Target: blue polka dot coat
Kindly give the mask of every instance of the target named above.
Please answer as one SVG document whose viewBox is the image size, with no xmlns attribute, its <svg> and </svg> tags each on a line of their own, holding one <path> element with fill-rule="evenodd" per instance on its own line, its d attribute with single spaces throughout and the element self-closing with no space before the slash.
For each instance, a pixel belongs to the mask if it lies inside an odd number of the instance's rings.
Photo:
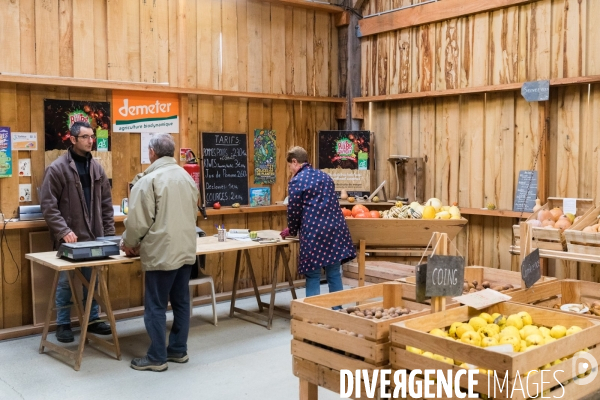
<svg viewBox="0 0 600 400">
<path fill-rule="evenodd" d="M 288 227 L 291 235 L 299 234 L 300 248 L 298 271 L 301 274 L 341 261 L 342 262 L 355 258 L 356 254 L 345 219 L 342 213 L 334 188 L 334 183 L 330 177 L 322 171 L 313 169 L 311 165 L 305 163 L 291 180 L 288 186 L 289 202 L 287 212 Z"/>
</svg>

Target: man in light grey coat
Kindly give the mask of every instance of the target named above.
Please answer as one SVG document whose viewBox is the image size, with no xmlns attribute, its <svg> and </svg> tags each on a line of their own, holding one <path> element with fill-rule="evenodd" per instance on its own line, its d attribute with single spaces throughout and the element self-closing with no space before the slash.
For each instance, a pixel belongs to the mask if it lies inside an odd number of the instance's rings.
<svg viewBox="0 0 600 400">
<path fill-rule="evenodd" d="M 129 256 L 140 255 L 142 267 L 145 272 L 145 305 L 144 322 L 152 343 L 145 357 L 132 359 L 131 367 L 137 370 L 163 371 L 168 368 L 167 361 L 182 363 L 188 362 L 187 347 L 190 314 L 189 289 L 189 281 L 192 267 L 196 259 L 196 224 L 199 193 L 194 181 L 186 171 L 178 165 L 174 157 L 175 144 L 170 134 L 156 134 L 149 141 L 149 157 L 152 163 L 150 167 L 134 181 L 129 200 L 129 213 L 124 223 L 126 230 L 122 236 L 121 248 Z M 174 320 L 169 337 L 168 348 L 166 344 L 166 313 L 169 300 L 173 310 Z"/>
</svg>

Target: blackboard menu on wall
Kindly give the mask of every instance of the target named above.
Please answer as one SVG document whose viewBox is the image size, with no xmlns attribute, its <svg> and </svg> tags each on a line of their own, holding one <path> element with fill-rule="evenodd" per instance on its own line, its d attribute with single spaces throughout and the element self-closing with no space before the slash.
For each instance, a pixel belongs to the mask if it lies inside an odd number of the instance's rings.
<svg viewBox="0 0 600 400">
<path fill-rule="evenodd" d="M 248 169 L 247 146 L 247 136 L 243 133 L 202 132 L 202 160 L 206 206 L 212 206 L 216 201 L 225 207 L 237 203 L 244 205 L 248 204 Z"/>
</svg>

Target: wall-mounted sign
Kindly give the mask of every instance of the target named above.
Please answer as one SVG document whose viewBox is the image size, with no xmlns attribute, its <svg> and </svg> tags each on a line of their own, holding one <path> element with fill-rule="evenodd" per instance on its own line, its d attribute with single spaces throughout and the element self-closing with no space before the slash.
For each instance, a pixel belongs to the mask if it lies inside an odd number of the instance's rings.
<svg viewBox="0 0 600 400">
<path fill-rule="evenodd" d="M 0 127 L 0 178 L 5 177 L 12 177 L 12 165 L 11 136 L 10 127 Z"/>
<path fill-rule="evenodd" d="M 13 150 L 18 151 L 16 150 L 23 151 L 28 151 L 37 150 L 38 147 L 37 134 L 36 132 L 12 132 L 12 144 Z"/>
<path fill-rule="evenodd" d="M 541 101 L 545 101 L 549 100 L 549 86 L 550 88 L 549 80 L 543 80 L 539 81 L 524 82 L 522 86 L 521 93 L 525 100 L 529 102 Z"/>
<path fill-rule="evenodd" d="M 349 194 L 361 196 L 370 194 L 371 188 L 371 177 L 373 166 L 373 158 L 371 132 L 367 131 L 318 131 L 318 147 L 317 168 L 330 175 L 334 182 L 336 191 L 346 189 Z"/>
<path fill-rule="evenodd" d="M 179 133 L 179 98 L 177 94 L 171 93 L 133 92 L 113 90 L 112 100 L 114 121 L 113 128 L 114 132 L 143 132 L 166 133 Z"/>
</svg>

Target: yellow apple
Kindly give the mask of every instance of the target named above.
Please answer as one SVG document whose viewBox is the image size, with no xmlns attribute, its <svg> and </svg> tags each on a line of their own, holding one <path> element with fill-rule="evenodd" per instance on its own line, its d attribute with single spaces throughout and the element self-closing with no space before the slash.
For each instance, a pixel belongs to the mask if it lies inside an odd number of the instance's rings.
<svg viewBox="0 0 600 400">
<path fill-rule="evenodd" d="M 566 336 L 568 336 L 582 331 L 582 328 L 581 328 L 577 326 L 571 326 L 566 332 Z"/>
<path fill-rule="evenodd" d="M 540 346 L 537 345 L 532 345 L 528 346 L 524 348 L 522 346 L 521 350 L 522 352 L 526 352 L 537 348 Z"/>
<path fill-rule="evenodd" d="M 486 326 L 487 325 L 487 321 L 484 319 L 480 317 L 474 317 L 469 320 L 469 325 L 471 325 L 475 331 L 477 331 L 482 327 Z"/>
<path fill-rule="evenodd" d="M 553 338 L 549 336 L 548 337 L 544 337 L 544 344 L 549 344 L 556 341 L 558 339 Z"/>
<path fill-rule="evenodd" d="M 484 348 L 498 345 L 499 343 L 498 339 L 495 337 L 484 337 L 481 342 L 481 347 Z"/>
<path fill-rule="evenodd" d="M 477 332 L 471 331 L 469 331 L 464 333 L 461 337 L 461 342 L 479 347 L 481 346 L 481 337 Z"/>
<path fill-rule="evenodd" d="M 406 350 L 412 353 L 421 355 L 423 352 L 422 350 L 411 346 L 406 346 Z"/>
<path fill-rule="evenodd" d="M 564 337 L 566 334 L 567 329 L 564 326 L 560 325 L 556 325 L 552 327 L 550 331 L 550 336 L 553 338 L 558 339 Z"/>
<path fill-rule="evenodd" d="M 446 357 L 442 355 L 435 354 L 433 358 L 435 360 L 440 361 L 446 363 L 450 365 L 454 365 L 454 363 L 453 359 Z"/>
<path fill-rule="evenodd" d="M 552 366 L 552 364 L 551 363 L 548 363 L 546 364 L 539 369 L 541 370 L 545 370 L 543 371 L 550 370 Z"/>
<path fill-rule="evenodd" d="M 498 325 L 494 324 L 490 324 L 480 328 L 477 332 L 478 333 L 483 337 L 492 337 L 499 338 L 500 331 L 500 327 Z"/>
<path fill-rule="evenodd" d="M 523 324 L 523 326 L 532 325 L 533 322 L 532 318 L 529 313 L 525 312 L 526 311 L 522 311 L 517 314 L 522 320 Z"/>
<path fill-rule="evenodd" d="M 423 356 L 429 358 L 433 359 L 434 357 L 433 353 L 429 352 L 430 351 L 426 351 L 422 353 Z"/>
<path fill-rule="evenodd" d="M 494 313 L 491 315 L 495 323 L 500 326 L 505 325 L 506 321 L 506 317 L 499 313 Z"/>
<path fill-rule="evenodd" d="M 526 350 L 527 346 L 527 344 L 525 340 L 520 340 L 520 350 L 518 351 L 523 352 Z"/>
<path fill-rule="evenodd" d="M 503 336 L 510 335 L 521 338 L 520 337 L 520 334 L 518 329 L 516 327 L 512 326 L 505 326 L 505 328 L 501 330 L 500 334 L 499 335 L 501 339 Z"/>
<path fill-rule="evenodd" d="M 448 336 L 446 332 L 443 330 L 439 328 L 435 328 L 429 332 L 430 334 L 435 336 L 444 337 Z"/>
<path fill-rule="evenodd" d="M 456 338 L 457 336 L 456 331 L 458 326 L 459 326 L 463 323 L 461 322 L 453 322 L 450 327 L 449 330 L 449 336 Z"/>
<path fill-rule="evenodd" d="M 544 338 L 539 334 L 533 334 L 528 336 L 527 336 L 525 340 L 528 347 L 533 345 L 537 345 L 537 346 L 545 344 L 544 343 Z"/>
<path fill-rule="evenodd" d="M 479 317 L 483 319 L 489 324 L 495 323 L 494 322 L 494 320 L 490 314 L 484 312 L 480 314 Z"/>
<path fill-rule="evenodd" d="M 537 327 L 532 325 L 529 325 L 525 326 L 519 331 L 521 339 L 525 339 L 529 336 L 534 334 L 542 336 Z"/>
<path fill-rule="evenodd" d="M 538 329 L 541 334 L 545 337 L 550 337 L 550 329 L 546 327 L 542 326 L 541 325 Z"/>
<path fill-rule="evenodd" d="M 554 366 L 559 364 L 564 361 L 562 359 L 558 359 L 552 362 L 553 367 Z"/>
<path fill-rule="evenodd" d="M 459 365 L 460 368 L 469 369 L 469 366 L 465 363 L 463 363 Z"/>
<path fill-rule="evenodd" d="M 458 339 L 462 338 L 463 334 L 470 331 L 473 332 L 475 331 L 471 325 L 466 323 L 463 323 L 457 327 L 456 330 L 456 335 Z"/>
<path fill-rule="evenodd" d="M 517 330 L 519 330 L 523 328 L 523 321 L 520 316 L 516 314 L 512 314 L 511 316 L 510 314 L 506 321 L 506 326 L 513 326 L 517 328 Z"/>
<path fill-rule="evenodd" d="M 493 370 L 487 370 L 483 368 L 478 368 L 480 374 L 487 375 L 489 375 L 493 376 Z"/>
<path fill-rule="evenodd" d="M 506 335 L 503 337 L 501 337 L 499 343 L 502 344 L 511 344 L 513 347 L 513 351 L 518 353 L 521 347 L 521 342 L 519 338 L 518 340 L 518 333 L 517 336 L 513 335 Z"/>
</svg>

